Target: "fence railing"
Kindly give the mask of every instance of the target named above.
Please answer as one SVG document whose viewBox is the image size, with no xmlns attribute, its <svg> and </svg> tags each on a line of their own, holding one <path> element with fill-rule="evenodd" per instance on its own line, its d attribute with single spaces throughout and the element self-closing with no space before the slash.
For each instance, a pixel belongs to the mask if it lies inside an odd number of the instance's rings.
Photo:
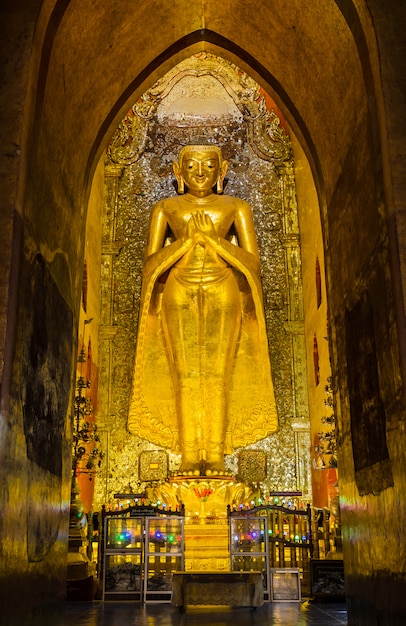
<svg viewBox="0 0 406 626">
<path fill-rule="evenodd" d="M 303 595 L 310 595 L 310 561 L 314 552 L 312 520 L 312 510 L 309 504 L 306 508 L 294 508 L 277 505 L 266 504 L 249 508 L 237 508 L 233 510 L 229 508 L 229 516 L 266 516 L 268 520 L 268 559 L 270 568 L 298 568 L 301 576 L 301 587 Z"/>
</svg>

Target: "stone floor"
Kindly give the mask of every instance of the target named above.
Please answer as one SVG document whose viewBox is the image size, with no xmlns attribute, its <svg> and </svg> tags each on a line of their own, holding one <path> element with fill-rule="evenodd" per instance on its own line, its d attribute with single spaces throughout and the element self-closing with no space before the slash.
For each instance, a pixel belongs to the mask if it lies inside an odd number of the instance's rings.
<svg viewBox="0 0 406 626">
<path fill-rule="evenodd" d="M 190 607 L 182 612 L 168 604 L 151 604 L 142 606 L 130 603 L 100 602 L 68 602 L 58 609 L 46 614 L 43 612 L 34 619 L 32 615 L 28 622 L 19 620 L 19 626 L 85 626 L 247 626 L 335 626 L 347 624 L 347 615 L 345 603 L 334 604 L 332 603 L 303 601 L 302 603 L 268 603 L 254 610 L 247 608 L 207 607 Z"/>
</svg>

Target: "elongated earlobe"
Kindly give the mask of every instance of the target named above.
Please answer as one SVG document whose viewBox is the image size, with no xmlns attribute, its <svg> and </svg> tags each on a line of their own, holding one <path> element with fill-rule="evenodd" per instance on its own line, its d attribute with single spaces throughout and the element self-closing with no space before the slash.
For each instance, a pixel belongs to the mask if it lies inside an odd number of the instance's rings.
<svg viewBox="0 0 406 626">
<path fill-rule="evenodd" d="M 219 176 L 217 180 L 216 189 L 218 194 L 223 194 L 224 180 L 228 167 L 228 162 L 224 160 L 221 164 Z"/>
<path fill-rule="evenodd" d="M 177 162 L 173 162 L 173 170 L 177 181 L 178 187 L 177 191 L 180 195 L 184 194 L 185 189 L 184 186 L 184 182 L 183 178 L 181 174 L 181 170 L 180 166 Z"/>
</svg>

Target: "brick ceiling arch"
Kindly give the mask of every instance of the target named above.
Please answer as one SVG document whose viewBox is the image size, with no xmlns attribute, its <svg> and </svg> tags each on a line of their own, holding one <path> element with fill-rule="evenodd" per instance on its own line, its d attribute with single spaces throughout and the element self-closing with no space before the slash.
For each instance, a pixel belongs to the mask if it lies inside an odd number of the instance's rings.
<svg viewBox="0 0 406 626">
<path fill-rule="evenodd" d="M 159 1 L 155 2 L 111 5 L 100 0 L 58 0 L 50 11 L 44 3 L 37 27 L 37 57 L 33 56 L 32 77 L 37 83 L 31 125 L 31 149 L 41 162 L 58 161 L 68 189 L 77 185 L 88 186 L 94 167 L 113 131 L 136 97 L 181 59 L 200 49 L 208 50 L 231 60 L 253 75 L 274 97 L 303 146 L 319 182 L 324 179 L 328 196 L 332 189 L 359 127 L 369 123 L 368 92 L 364 82 L 365 68 L 359 57 L 359 47 L 365 43 L 355 9 L 350 12 L 345 2 L 350 26 L 334 0 L 321 0 L 307 9 L 300 0 L 265 2 L 257 2 L 255 12 L 248 5 L 226 1 L 220 4 L 209 0 L 196 7 L 196 3 Z M 335 157 L 328 167 L 323 166 L 333 152 Z"/>
</svg>

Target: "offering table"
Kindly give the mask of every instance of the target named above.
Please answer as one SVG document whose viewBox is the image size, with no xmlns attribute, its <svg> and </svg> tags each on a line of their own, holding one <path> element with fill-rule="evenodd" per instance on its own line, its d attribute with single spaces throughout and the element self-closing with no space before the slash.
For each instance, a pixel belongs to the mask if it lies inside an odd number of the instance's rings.
<svg viewBox="0 0 406 626">
<path fill-rule="evenodd" d="M 172 581 L 173 586 L 172 605 L 183 608 L 189 605 L 213 605 L 248 606 L 255 608 L 262 605 L 264 600 L 263 577 L 261 573 L 251 572 L 214 572 L 193 571 L 189 572 L 173 572 Z"/>
</svg>

